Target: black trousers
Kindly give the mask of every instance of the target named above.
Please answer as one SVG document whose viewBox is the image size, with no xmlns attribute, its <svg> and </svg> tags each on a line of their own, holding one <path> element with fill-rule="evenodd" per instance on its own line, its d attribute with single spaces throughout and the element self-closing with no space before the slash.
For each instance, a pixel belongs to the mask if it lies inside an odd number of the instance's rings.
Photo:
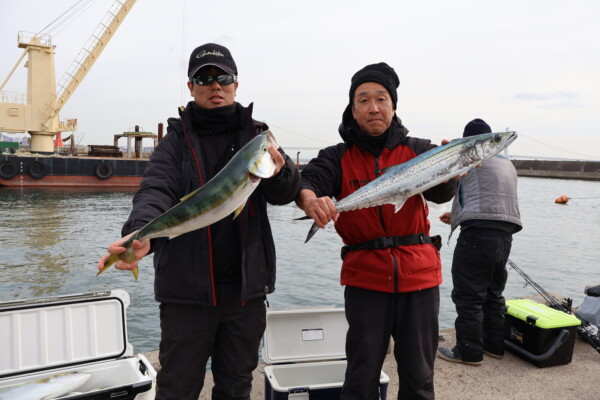
<svg viewBox="0 0 600 400">
<path fill-rule="evenodd" d="M 505 299 L 502 294 L 505 288 L 507 277 L 506 264 L 510 253 L 512 242 L 512 234 L 498 230 L 472 227 L 462 230 L 458 238 L 453 258 L 452 271 L 453 286 L 452 299 L 456 307 L 457 317 L 455 321 L 457 344 L 463 361 L 482 361 L 484 349 L 495 354 L 504 354 Z"/>
<path fill-rule="evenodd" d="M 390 336 L 394 337 L 394 355 L 397 363 L 399 380 L 398 399 L 434 399 L 434 363 L 438 342 L 439 287 L 419 291 L 393 294 L 367 290 L 353 287 L 345 287 L 345 311 L 349 326 L 346 342 L 346 352 L 348 363 L 341 395 L 342 400 L 355 399 L 365 400 L 378 399 L 380 374 L 390 341 Z"/>
<path fill-rule="evenodd" d="M 217 307 L 171 304 L 160 304 L 161 338 L 159 353 L 159 360 L 161 367 L 157 376 L 157 400 L 197 400 L 203 387 L 207 363 L 210 356 L 214 386 L 212 390 L 212 399 L 250 399 L 252 374 L 258 363 L 258 349 L 266 325 L 266 309 L 263 299 L 250 300 L 243 305 L 240 301 L 240 285 L 219 285 L 217 291 Z"/>
</svg>

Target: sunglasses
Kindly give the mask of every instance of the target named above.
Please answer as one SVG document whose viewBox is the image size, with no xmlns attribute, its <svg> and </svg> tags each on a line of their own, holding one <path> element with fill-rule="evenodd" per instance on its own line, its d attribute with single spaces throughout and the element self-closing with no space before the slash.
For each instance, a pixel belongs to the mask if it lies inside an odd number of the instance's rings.
<svg viewBox="0 0 600 400">
<path fill-rule="evenodd" d="M 216 81 L 221 85 L 229 85 L 237 81 L 237 76 L 229 74 L 225 74 L 223 75 L 214 76 L 210 75 L 197 75 L 190 79 L 191 82 L 201 86 L 206 86 L 211 84 Z"/>
</svg>

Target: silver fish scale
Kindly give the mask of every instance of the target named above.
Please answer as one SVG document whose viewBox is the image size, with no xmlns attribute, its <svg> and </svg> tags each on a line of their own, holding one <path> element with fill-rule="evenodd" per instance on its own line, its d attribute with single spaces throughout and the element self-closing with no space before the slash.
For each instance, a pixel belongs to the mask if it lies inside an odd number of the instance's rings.
<svg viewBox="0 0 600 400">
<path fill-rule="evenodd" d="M 455 140 L 445 145 L 430 150 L 402 164 L 392 167 L 384 174 L 338 202 L 336 206 L 337 212 L 341 212 L 388 204 L 395 204 L 398 210 L 407 199 L 456 176 L 460 175 L 501 151 L 516 139 L 516 134 L 512 132 L 486 134 Z"/>
</svg>

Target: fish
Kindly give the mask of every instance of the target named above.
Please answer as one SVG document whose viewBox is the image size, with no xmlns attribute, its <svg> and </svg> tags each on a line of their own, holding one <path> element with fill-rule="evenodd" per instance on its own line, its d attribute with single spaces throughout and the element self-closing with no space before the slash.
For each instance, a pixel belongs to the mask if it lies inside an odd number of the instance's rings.
<svg viewBox="0 0 600 400">
<path fill-rule="evenodd" d="M 57 374 L 44 378 L 0 389 L 0 400 L 44 400 L 56 398 L 72 392 L 81 386 L 90 379 L 92 374 L 80 372 L 70 372 Z"/>
<path fill-rule="evenodd" d="M 101 274 L 119 259 L 129 264 L 136 261 L 133 246 L 133 241 L 161 237 L 173 238 L 185 233 L 199 229 L 215 223 L 233 213 L 234 219 L 240 214 L 250 196 L 257 187 L 262 179 L 273 177 L 275 170 L 275 164 L 268 150 L 269 147 L 280 148 L 272 132 L 267 130 L 252 139 L 236 153 L 223 169 L 204 185 L 183 197 L 180 202 L 147 224 L 120 245 L 127 250 L 120 254 L 113 254 L 107 259 L 103 268 L 98 272 L 96 276 Z M 138 268 L 131 270 L 136 281 L 138 278 Z"/>
<path fill-rule="evenodd" d="M 395 205 L 395 212 L 399 211 L 408 199 L 452 178 L 461 175 L 502 151 L 515 141 L 518 135 L 513 131 L 483 134 L 452 140 L 444 145 L 433 148 L 403 163 L 384 169 L 383 174 L 351 194 L 338 201 L 335 205 L 337 213 L 389 204 Z M 309 241 L 320 228 L 313 222 L 306 239 L 305 243 Z M 302 217 L 298 219 L 308 219 L 311 217 Z"/>
</svg>

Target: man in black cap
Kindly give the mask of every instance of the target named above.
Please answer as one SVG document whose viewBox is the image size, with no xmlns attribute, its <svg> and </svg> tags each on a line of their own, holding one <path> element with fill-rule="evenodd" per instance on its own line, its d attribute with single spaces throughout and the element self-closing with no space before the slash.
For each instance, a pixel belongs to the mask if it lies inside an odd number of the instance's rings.
<svg viewBox="0 0 600 400">
<path fill-rule="evenodd" d="M 276 165 L 275 176 L 262 180 L 237 218 L 227 217 L 209 226 L 171 239 L 161 238 L 133 242 L 137 260 L 154 251 L 155 283 L 155 298 L 160 304 L 161 337 L 159 351 L 160 370 L 157 377 L 157 400 L 197 400 L 203 387 L 207 362 L 210 357 L 214 383 L 212 399 L 250 399 L 252 373 L 258 362 L 258 349 L 266 324 L 265 296 L 273 291 L 275 280 L 275 250 L 267 213 L 267 203 L 281 205 L 291 202 L 300 189 L 299 173 L 292 160 L 281 150 L 270 147 L 269 151 Z M 217 44 L 209 43 L 196 48 L 190 55 L 187 86 L 194 100 L 179 109 L 179 118 L 168 119 L 168 133 L 155 149 L 133 201 L 133 209 L 121 232 L 127 237 L 179 202 L 182 197 L 206 183 L 218 173 L 241 147 L 269 127 L 252 118 L 252 105 L 245 107 L 234 101 L 238 86 L 237 67 L 228 49 Z M 121 239 L 109 247 L 109 253 L 117 254 L 124 251 Z M 127 264 L 117 261 L 117 269 L 133 269 L 138 262 Z M 99 261 L 99 269 L 103 268 L 108 254 Z"/>
<path fill-rule="evenodd" d="M 515 167 L 506 155 L 498 154 L 460 178 L 458 193 L 454 199 L 451 212 L 440 215 L 440 221 L 451 225 L 451 232 L 459 226 L 461 230 L 455 247 L 452 268 L 452 278 L 453 282 L 452 299 L 456 307 L 457 317 L 455 321 L 456 344 L 453 348 L 439 347 L 438 356 L 444 360 L 474 366 L 481 365 L 484 353 L 490 357 L 500 359 L 504 354 L 505 299 L 502 294 L 507 281 L 506 265 L 512 245 L 512 235 L 522 229 L 517 194 L 517 175 Z M 465 126 L 463 137 L 473 136 L 492 132 L 490 126 L 480 118 L 471 121 Z"/>
<path fill-rule="evenodd" d="M 345 311 L 349 326 L 346 339 L 347 368 L 341 399 L 379 399 L 380 372 L 392 337 L 400 384 L 398 399 L 434 399 L 433 370 L 438 338 L 439 287 L 442 278 L 439 252 L 429 238 L 428 207 L 421 195 L 411 197 L 396 214 L 391 204 L 337 214 L 332 197 L 340 200 L 381 175 L 384 169 L 407 161 L 436 146 L 428 140 L 411 137 L 396 114 L 399 79 L 393 68 L 385 63 L 367 65 L 352 77 L 348 105 L 343 114 L 339 132 L 344 142 L 324 149 L 302 171 L 302 188 L 295 203 L 322 228 L 333 219 L 337 231 L 345 245 L 342 249 L 341 285 L 345 285 Z M 448 201 L 455 195 L 456 179 L 451 180 L 423 192 L 424 198 L 439 204 Z"/>
</svg>

